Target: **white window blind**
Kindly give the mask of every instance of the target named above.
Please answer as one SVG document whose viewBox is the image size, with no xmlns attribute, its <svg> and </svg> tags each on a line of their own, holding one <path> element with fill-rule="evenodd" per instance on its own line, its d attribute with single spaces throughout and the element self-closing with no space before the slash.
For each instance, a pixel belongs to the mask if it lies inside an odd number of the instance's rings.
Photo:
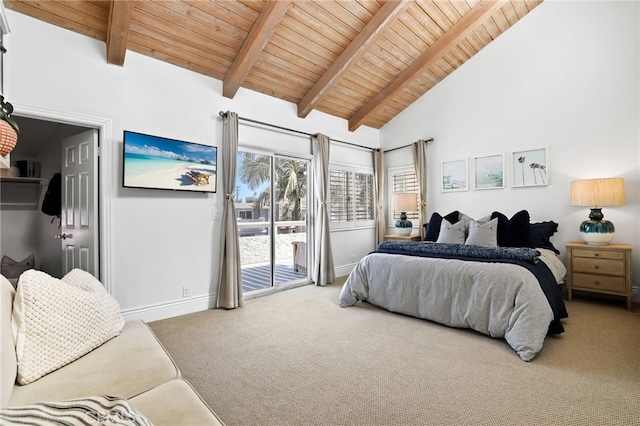
<svg viewBox="0 0 640 426">
<path fill-rule="evenodd" d="M 362 226 L 366 221 L 370 222 L 374 220 L 375 216 L 374 184 L 373 173 L 360 172 L 356 172 L 352 170 L 336 169 L 330 169 L 331 218 L 331 222 L 354 226 Z"/>
<path fill-rule="evenodd" d="M 355 221 L 374 220 L 374 192 L 373 175 L 364 173 L 355 173 L 355 180 L 354 184 L 355 188 Z"/>
<path fill-rule="evenodd" d="M 351 173 L 347 171 L 331 169 L 330 174 L 331 214 L 331 223 L 346 222 L 351 221 L 353 216 L 351 206 L 352 196 Z"/>
<path fill-rule="evenodd" d="M 416 175 L 414 171 L 400 171 L 392 174 L 392 192 L 397 193 L 412 193 L 419 194 L 418 184 Z M 409 220 L 419 220 L 419 212 L 415 210 L 413 211 L 407 211 L 406 213 Z M 401 211 L 392 210 L 393 216 L 393 221 L 400 219 Z"/>
</svg>

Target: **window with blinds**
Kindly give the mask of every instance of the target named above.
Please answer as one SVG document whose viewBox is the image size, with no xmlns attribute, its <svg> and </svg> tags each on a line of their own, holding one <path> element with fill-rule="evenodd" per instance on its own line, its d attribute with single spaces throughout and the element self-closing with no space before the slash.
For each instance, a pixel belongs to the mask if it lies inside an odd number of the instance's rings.
<svg viewBox="0 0 640 426">
<path fill-rule="evenodd" d="M 351 207 L 352 195 L 351 173 L 347 171 L 331 169 L 330 172 L 330 186 L 331 204 L 330 209 L 331 213 L 330 217 L 332 223 L 345 222 L 351 221 L 353 216 Z"/>
<path fill-rule="evenodd" d="M 330 190 L 331 198 L 330 219 L 332 223 L 341 223 L 346 224 L 351 223 L 355 226 L 360 225 L 365 221 L 373 221 L 375 213 L 374 188 L 374 181 L 372 173 L 367 173 L 355 172 L 350 170 L 330 169 Z"/>
<path fill-rule="evenodd" d="M 393 193 L 413 193 L 418 194 L 419 192 L 418 183 L 415 171 L 410 171 L 400 171 L 396 172 L 391 175 L 391 189 Z M 416 209 L 415 211 L 406 211 L 408 221 L 409 220 L 419 220 L 419 213 Z M 393 221 L 400 219 L 401 211 L 392 210 Z"/>
<path fill-rule="evenodd" d="M 374 193 L 373 174 L 355 173 L 354 185 L 355 201 L 355 220 L 359 221 L 374 220 Z"/>
</svg>

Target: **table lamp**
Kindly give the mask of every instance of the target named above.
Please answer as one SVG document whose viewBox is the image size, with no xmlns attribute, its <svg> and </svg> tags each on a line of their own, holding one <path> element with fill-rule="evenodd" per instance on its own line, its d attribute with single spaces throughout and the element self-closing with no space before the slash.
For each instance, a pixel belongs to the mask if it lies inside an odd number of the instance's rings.
<svg viewBox="0 0 640 426">
<path fill-rule="evenodd" d="M 615 233 L 615 228 L 612 222 L 605 220 L 601 210 L 601 206 L 617 206 L 625 204 L 624 183 L 624 179 L 620 178 L 601 178 L 597 179 L 576 180 L 571 182 L 571 206 L 587 206 L 591 207 L 591 212 L 588 220 L 583 221 L 580 225 L 580 233 L 582 238 L 587 244 L 598 245 L 607 245 L 613 240 Z"/>
<path fill-rule="evenodd" d="M 395 224 L 396 233 L 402 235 L 410 235 L 413 228 L 412 222 L 407 219 L 406 211 L 415 211 L 417 208 L 417 194 L 413 193 L 392 193 L 392 208 L 396 211 L 401 211 L 401 215 L 399 220 Z"/>
</svg>

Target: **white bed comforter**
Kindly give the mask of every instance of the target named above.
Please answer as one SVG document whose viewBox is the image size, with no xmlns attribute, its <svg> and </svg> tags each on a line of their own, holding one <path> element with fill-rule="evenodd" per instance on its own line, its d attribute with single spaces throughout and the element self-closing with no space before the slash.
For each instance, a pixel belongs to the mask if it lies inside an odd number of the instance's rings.
<svg viewBox="0 0 640 426">
<path fill-rule="evenodd" d="M 454 327 L 469 328 L 496 338 L 504 338 L 525 362 L 531 360 L 541 349 L 550 324 L 554 317 L 551 307 L 534 274 L 525 268 L 515 264 L 479 262 L 450 259 L 429 258 L 380 253 L 371 253 L 362 259 L 350 274 L 341 291 L 340 306 L 345 307 L 355 305 L 358 301 L 367 302 L 391 311 L 433 321 Z M 541 258 L 551 270 L 559 284 L 567 270 L 553 253 L 540 250 L 543 254 Z"/>
</svg>

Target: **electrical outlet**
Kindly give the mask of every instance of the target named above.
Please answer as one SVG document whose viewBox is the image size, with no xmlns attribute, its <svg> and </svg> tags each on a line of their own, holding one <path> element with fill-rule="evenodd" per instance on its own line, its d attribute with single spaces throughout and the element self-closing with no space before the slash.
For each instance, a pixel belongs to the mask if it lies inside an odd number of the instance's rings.
<svg viewBox="0 0 640 426">
<path fill-rule="evenodd" d="M 188 286 L 183 286 L 183 298 L 186 298 L 191 296 L 191 288 Z"/>
<path fill-rule="evenodd" d="M 352 263 L 355 263 L 355 255 L 350 256 L 352 257 Z"/>
</svg>

